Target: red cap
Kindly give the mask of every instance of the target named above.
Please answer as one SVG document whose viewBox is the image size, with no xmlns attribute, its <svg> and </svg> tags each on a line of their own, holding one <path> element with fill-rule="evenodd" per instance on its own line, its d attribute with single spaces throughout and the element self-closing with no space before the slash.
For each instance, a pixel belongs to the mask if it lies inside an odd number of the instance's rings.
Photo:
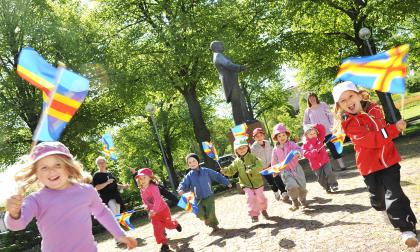
<svg viewBox="0 0 420 252">
<path fill-rule="evenodd" d="M 254 137 L 259 133 L 265 134 L 264 130 L 261 128 L 255 128 L 253 131 L 253 137 Z"/>
<path fill-rule="evenodd" d="M 141 176 L 149 176 L 149 177 L 153 176 L 153 171 L 149 168 L 143 168 L 139 170 L 138 171 L 136 177 L 135 175 L 135 179 L 136 179 Z"/>
</svg>

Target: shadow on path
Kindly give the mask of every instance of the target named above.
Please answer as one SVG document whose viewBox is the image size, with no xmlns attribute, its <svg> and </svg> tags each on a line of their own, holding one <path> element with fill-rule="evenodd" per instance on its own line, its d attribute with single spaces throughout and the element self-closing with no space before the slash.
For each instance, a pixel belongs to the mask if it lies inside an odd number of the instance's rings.
<svg viewBox="0 0 420 252">
<path fill-rule="evenodd" d="M 332 194 L 340 194 L 349 195 L 356 194 L 360 193 L 367 192 L 367 188 L 365 187 L 356 187 L 358 188 L 354 188 L 349 190 L 340 190 L 336 192 L 332 192 Z"/>
<path fill-rule="evenodd" d="M 309 216 L 314 216 L 323 213 L 345 212 L 352 213 L 357 213 L 369 210 L 372 207 L 356 204 L 347 204 L 339 205 L 333 204 L 331 205 L 310 205 L 305 209 L 303 209 L 304 214 L 311 215 Z"/>
<path fill-rule="evenodd" d="M 193 238 L 199 234 L 197 233 L 196 233 L 192 235 L 184 238 L 174 239 L 169 239 L 168 244 L 170 247 L 170 248 L 175 250 L 176 251 L 189 252 L 193 252 L 194 250 L 194 249 L 189 247 L 189 242 L 192 241 Z"/>
</svg>

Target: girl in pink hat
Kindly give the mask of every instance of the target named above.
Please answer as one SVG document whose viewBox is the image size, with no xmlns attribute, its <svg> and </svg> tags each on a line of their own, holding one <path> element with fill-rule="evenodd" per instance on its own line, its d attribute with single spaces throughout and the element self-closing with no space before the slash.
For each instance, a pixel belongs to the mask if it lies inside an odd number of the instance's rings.
<svg viewBox="0 0 420 252">
<path fill-rule="evenodd" d="M 168 241 L 165 235 L 165 229 L 175 229 L 179 232 L 182 232 L 182 227 L 176 220 L 172 220 L 171 214 L 169 208 L 167 204 L 163 199 L 159 191 L 157 178 L 153 175 L 153 171 L 148 168 L 141 168 L 135 177 L 138 186 L 140 190 L 141 197 L 144 204 L 145 209 L 149 212 L 149 216 L 151 220 L 153 227 L 155 239 L 158 244 L 162 244 L 161 251 L 169 251 Z"/>
<path fill-rule="evenodd" d="M 285 185 L 288 194 L 292 201 L 292 206 L 289 210 L 294 211 L 298 209 L 300 205 L 307 207 L 306 196 L 307 192 L 306 187 L 306 179 L 302 168 L 297 161 L 302 154 L 302 149 L 294 142 L 290 140 L 290 133 L 284 124 L 280 123 L 274 127 L 273 132 L 272 138 L 276 143 L 274 149 L 273 147 L 271 165 L 273 166 L 280 163 L 284 161 L 289 153 L 294 150 L 296 150 L 300 153 L 294 157 L 291 162 L 288 163 L 287 168 L 281 171 L 280 175 Z"/>
<path fill-rule="evenodd" d="M 38 229 L 42 237 L 41 251 L 97 251 L 96 244 L 92 232 L 91 214 L 113 235 L 116 240 L 127 245 L 129 249 L 135 248 L 137 244 L 136 240 L 126 236 L 109 209 L 103 203 L 95 189 L 90 185 L 83 183 L 83 172 L 82 165 L 74 159 L 66 146 L 59 142 L 44 142 L 35 146 L 30 153 L 27 161 L 17 173 L 15 177 L 16 182 L 21 184 L 21 192 L 7 199 L 5 221 L 7 228 L 13 231 L 22 230 L 30 223 L 32 219 L 36 217 Z M 25 197 L 23 192 L 29 189 L 34 192 Z"/>
</svg>

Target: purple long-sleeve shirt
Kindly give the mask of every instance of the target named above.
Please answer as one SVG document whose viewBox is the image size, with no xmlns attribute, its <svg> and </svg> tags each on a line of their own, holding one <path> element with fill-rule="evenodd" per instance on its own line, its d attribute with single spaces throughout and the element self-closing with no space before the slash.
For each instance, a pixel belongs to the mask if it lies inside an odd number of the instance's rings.
<svg viewBox="0 0 420 252">
<path fill-rule="evenodd" d="M 94 215 L 97 220 L 116 238 L 124 236 L 124 232 L 116 221 L 111 211 L 102 202 L 97 192 L 91 185 L 85 184 L 75 184 L 63 190 L 55 190 L 44 188 L 37 192 L 33 193 L 26 197 L 23 203 L 19 219 L 13 219 L 7 211 L 5 218 L 6 227 L 13 231 L 25 229 L 31 220 L 36 217 L 38 229 L 42 237 L 41 248 L 43 252 L 58 251 L 62 252 L 71 251 L 97 251 L 96 244 L 92 232 L 92 226 L 91 215 Z"/>
<path fill-rule="evenodd" d="M 326 131 L 326 135 L 327 135 L 331 134 L 332 126 L 333 128 L 334 119 L 333 115 L 328 105 L 324 102 L 320 102 L 318 108 L 314 109 L 310 107 L 307 108 L 304 113 L 303 125 L 312 124 L 321 124 L 325 127 Z"/>
</svg>

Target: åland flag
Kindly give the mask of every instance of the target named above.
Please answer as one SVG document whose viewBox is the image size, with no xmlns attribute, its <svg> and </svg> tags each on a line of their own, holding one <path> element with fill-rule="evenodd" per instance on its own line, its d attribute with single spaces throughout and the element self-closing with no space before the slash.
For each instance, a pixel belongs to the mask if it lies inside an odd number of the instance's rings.
<svg viewBox="0 0 420 252">
<path fill-rule="evenodd" d="M 102 136 L 101 141 L 103 145 L 103 150 L 100 152 L 104 155 L 112 160 L 117 160 L 117 158 L 115 154 L 115 149 L 112 138 L 110 134 L 107 133 Z"/>
<path fill-rule="evenodd" d="M 205 141 L 201 143 L 204 151 L 206 155 L 216 161 L 219 159 L 218 154 L 215 148 L 215 147 L 212 142 L 209 142 Z"/>
<path fill-rule="evenodd" d="M 235 139 L 241 138 L 243 137 L 248 138 L 247 130 L 248 128 L 246 123 L 242 123 L 244 124 L 237 125 L 231 129 L 232 132 Z"/>
<path fill-rule="evenodd" d="M 280 163 L 270 167 L 260 172 L 261 175 L 269 175 L 274 173 L 278 173 L 282 170 L 287 168 L 287 166 L 290 162 L 299 152 L 297 150 L 293 150 L 289 152 L 284 160 Z"/>
<path fill-rule="evenodd" d="M 198 215 L 199 209 L 198 210 L 198 206 L 195 202 L 195 197 L 193 192 L 187 192 L 182 195 L 177 205 L 178 206 L 184 209 L 185 211 L 195 213 L 193 214 Z"/>
<path fill-rule="evenodd" d="M 329 141 L 333 143 L 338 154 L 341 154 L 343 150 L 343 146 L 346 135 L 342 133 L 338 133 L 340 134 L 335 134 L 331 135 L 331 136 L 327 141 L 327 142 Z"/>
<path fill-rule="evenodd" d="M 351 57 L 344 60 L 341 65 L 334 83 L 341 81 L 350 81 L 357 85 L 370 89 L 373 89 L 381 92 L 394 93 L 405 93 L 405 78 L 407 75 L 407 68 L 406 63 L 409 46 L 406 44 L 372 56 L 360 57 Z"/>
<path fill-rule="evenodd" d="M 17 70 L 18 75 L 39 89 L 43 91 L 43 112 L 40 120 L 33 140 L 40 141 L 55 141 L 59 139 L 61 134 L 66 126 L 78 109 L 88 93 L 89 85 L 89 80 L 73 72 L 63 68 L 58 69 L 51 65 L 37 53 L 34 49 L 27 47 L 22 50 L 19 56 Z"/>
<path fill-rule="evenodd" d="M 115 215 L 115 218 L 120 225 L 124 227 L 128 230 L 135 230 L 135 227 L 131 224 L 130 219 L 131 215 L 135 212 L 135 210 L 131 210 L 120 214 Z"/>
</svg>

